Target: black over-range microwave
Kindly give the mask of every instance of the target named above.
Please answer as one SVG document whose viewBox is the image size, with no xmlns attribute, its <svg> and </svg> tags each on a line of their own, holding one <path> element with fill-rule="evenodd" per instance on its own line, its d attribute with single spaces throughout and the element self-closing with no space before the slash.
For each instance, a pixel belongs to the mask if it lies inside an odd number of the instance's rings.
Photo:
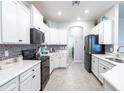
<svg viewBox="0 0 124 93">
<path fill-rule="evenodd" d="M 45 36 L 43 32 L 35 28 L 31 28 L 30 31 L 30 43 L 33 44 L 39 44 L 44 43 L 45 39 Z"/>
</svg>

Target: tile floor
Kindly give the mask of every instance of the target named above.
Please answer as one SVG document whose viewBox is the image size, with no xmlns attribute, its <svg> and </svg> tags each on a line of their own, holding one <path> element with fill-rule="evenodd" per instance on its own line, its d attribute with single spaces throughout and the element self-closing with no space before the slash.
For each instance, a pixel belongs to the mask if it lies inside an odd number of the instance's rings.
<svg viewBox="0 0 124 93">
<path fill-rule="evenodd" d="M 89 73 L 85 70 L 83 65 L 81 64 L 72 64 L 66 69 L 57 69 L 53 71 L 47 84 L 44 90 L 45 91 L 102 91 L 103 89 L 102 85 L 98 82 L 96 78 L 90 73 Z"/>
</svg>

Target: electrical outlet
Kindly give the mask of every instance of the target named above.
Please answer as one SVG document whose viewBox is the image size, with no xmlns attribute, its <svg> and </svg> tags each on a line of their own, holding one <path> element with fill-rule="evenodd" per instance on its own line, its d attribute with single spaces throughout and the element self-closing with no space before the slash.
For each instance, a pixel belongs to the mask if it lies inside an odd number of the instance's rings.
<svg viewBox="0 0 124 93">
<path fill-rule="evenodd" d="M 5 57 L 9 56 L 9 54 L 8 50 L 6 50 L 5 49 L 4 54 Z"/>
</svg>

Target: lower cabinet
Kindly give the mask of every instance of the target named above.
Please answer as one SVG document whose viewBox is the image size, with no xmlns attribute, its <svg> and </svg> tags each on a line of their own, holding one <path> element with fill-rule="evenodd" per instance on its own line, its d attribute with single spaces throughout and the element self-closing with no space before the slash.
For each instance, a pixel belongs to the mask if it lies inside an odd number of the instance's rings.
<svg viewBox="0 0 124 93">
<path fill-rule="evenodd" d="M 41 72 L 40 74 L 41 68 L 40 67 L 40 63 L 36 65 L 29 69 L 23 73 L 19 75 L 15 78 L 11 80 L 4 84 L 5 85 L 0 86 L 0 91 L 39 91 L 41 87 Z"/>
<path fill-rule="evenodd" d="M 19 91 L 19 78 L 17 77 L 13 79 L 8 82 L 0 87 L 0 91 Z"/>
<path fill-rule="evenodd" d="M 67 62 L 67 53 L 55 53 L 51 55 L 50 58 L 50 73 L 56 68 L 66 68 Z"/>
<path fill-rule="evenodd" d="M 32 75 L 28 77 L 20 84 L 20 91 L 31 91 L 32 89 Z"/>
<path fill-rule="evenodd" d="M 99 59 L 93 56 L 92 57 L 92 71 L 97 78 L 98 76 L 98 69 Z"/>
<path fill-rule="evenodd" d="M 106 72 L 112 68 L 114 67 L 114 65 L 107 62 L 103 60 L 99 59 L 99 77 L 98 75 L 99 80 L 103 83 L 103 76 L 102 78 L 101 74 Z"/>
<path fill-rule="evenodd" d="M 103 78 L 101 74 L 106 72 L 115 66 L 115 65 L 103 60 L 98 58 L 94 56 L 92 56 L 92 71 L 94 75 L 98 78 L 101 83 L 103 83 Z"/>
<path fill-rule="evenodd" d="M 54 55 L 51 55 L 50 58 L 50 72 L 51 74 L 54 68 L 55 68 L 54 63 L 54 57 L 55 59 Z"/>
<path fill-rule="evenodd" d="M 32 90 L 35 91 L 39 91 L 41 87 L 40 88 L 41 82 L 41 77 L 40 79 L 41 75 L 40 72 L 40 68 L 35 71 L 33 76 L 31 77 L 33 78 L 32 81 Z"/>
<path fill-rule="evenodd" d="M 20 75 L 20 91 L 39 91 L 40 90 L 40 86 L 41 82 L 40 83 L 41 79 L 41 78 L 40 74 L 41 76 L 40 72 L 40 64 L 37 65 L 33 67 L 27 71 Z"/>
</svg>

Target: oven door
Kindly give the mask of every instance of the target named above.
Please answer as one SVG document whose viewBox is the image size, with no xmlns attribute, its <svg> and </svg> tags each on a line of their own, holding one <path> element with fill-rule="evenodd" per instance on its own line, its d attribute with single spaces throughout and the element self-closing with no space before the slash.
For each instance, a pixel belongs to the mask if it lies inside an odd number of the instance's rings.
<svg viewBox="0 0 124 93">
<path fill-rule="evenodd" d="M 41 82 L 42 86 L 41 84 L 42 88 L 42 91 L 44 89 L 45 85 L 46 85 L 50 75 L 50 66 L 49 59 L 46 60 L 40 63 L 43 65 L 41 67 L 43 68 L 41 69 L 42 75 L 42 79 L 41 77 L 42 81 L 41 79 L 42 84 Z"/>
</svg>

